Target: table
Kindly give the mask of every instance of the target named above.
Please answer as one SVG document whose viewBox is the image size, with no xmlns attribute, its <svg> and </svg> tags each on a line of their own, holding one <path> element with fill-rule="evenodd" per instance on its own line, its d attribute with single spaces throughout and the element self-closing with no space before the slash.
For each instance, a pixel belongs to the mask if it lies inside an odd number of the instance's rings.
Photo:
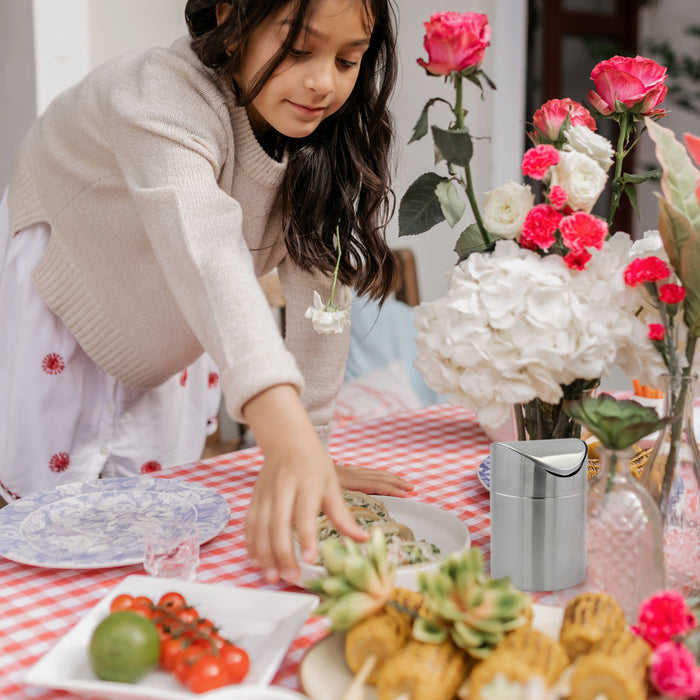
<svg viewBox="0 0 700 700">
<path fill-rule="evenodd" d="M 335 461 L 389 470 L 416 484 L 410 497 L 448 509 L 462 520 L 470 530 L 473 545 L 481 548 L 487 565 L 489 560 L 489 495 L 477 479 L 477 467 L 489 451 L 490 441 L 477 423 L 473 412 L 462 408 L 440 405 L 365 422 L 353 423 L 335 432 L 330 439 L 330 451 Z M 9 700 L 65 698 L 67 693 L 26 687 L 22 682 L 23 674 L 116 585 L 128 575 L 144 573 L 141 565 L 95 570 L 53 570 L 21 565 L 0 557 L 0 696 Z M 255 480 L 262 463 L 260 450 L 252 448 L 170 469 L 158 476 L 183 479 L 216 490 L 227 497 L 233 516 L 223 532 L 202 547 L 197 581 L 278 590 L 300 591 L 292 586 L 266 583 L 258 571 L 250 566 L 244 544 L 243 522 Z M 290 648 L 274 680 L 275 684 L 299 690 L 297 674 L 299 664 L 308 647 L 328 633 L 325 621 L 313 616 L 304 626 Z"/>
</svg>

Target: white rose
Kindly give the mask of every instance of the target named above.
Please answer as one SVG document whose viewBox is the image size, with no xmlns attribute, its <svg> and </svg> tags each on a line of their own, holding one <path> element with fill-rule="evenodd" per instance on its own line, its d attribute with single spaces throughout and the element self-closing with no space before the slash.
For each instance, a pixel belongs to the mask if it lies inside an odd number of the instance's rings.
<svg viewBox="0 0 700 700">
<path fill-rule="evenodd" d="M 590 212 L 604 189 L 607 181 L 606 171 L 592 158 L 576 151 L 560 151 L 560 162 L 550 168 L 550 187 L 561 186 L 567 194 L 567 203 L 572 209 Z"/>
<path fill-rule="evenodd" d="M 570 127 L 565 133 L 565 137 L 568 142 L 562 147 L 566 151 L 576 151 L 584 154 L 594 159 L 606 172 L 613 163 L 614 149 L 609 140 L 602 136 L 594 132 L 584 125 Z"/>
<path fill-rule="evenodd" d="M 534 196 L 529 185 L 519 184 L 512 180 L 507 180 L 505 184 L 487 193 L 484 208 L 484 225 L 489 232 L 504 238 L 517 238 L 521 231 L 526 214 L 534 206 Z"/>
</svg>

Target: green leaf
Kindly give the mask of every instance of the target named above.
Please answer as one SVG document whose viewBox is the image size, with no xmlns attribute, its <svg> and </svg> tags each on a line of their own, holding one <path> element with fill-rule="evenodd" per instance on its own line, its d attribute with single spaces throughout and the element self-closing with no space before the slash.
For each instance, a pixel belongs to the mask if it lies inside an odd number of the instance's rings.
<svg viewBox="0 0 700 700">
<path fill-rule="evenodd" d="M 466 128 L 450 130 L 445 130 L 435 126 L 431 127 L 435 148 L 435 162 L 437 163 L 444 159 L 449 163 L 467 168 L 473 155 L 473 147 L 470 135 Z"/>
<path fill-rule="evenodd" d="M 423 173 L 409 187 L 401 200 L 399 208 L 399 236 L 414 235 L 427 231 L 435 225 L 445 220 L 441 205 L 435 191 L 438 184 L 448 179 L 434 173 Z"/>
<path fill-rule="evenodd" d="M 657 194 L 659 205 L 659 213 L 658 226 L 666 252 L 673 268 L 680 277 L 681 263 L 681 255 L 686 242 L 691 236 L 696 235 L 689 220 L 668 201 Z"/>
<path fill-rule="evenodd" d="M 421 113 L 413 129 L 413 133 L 408 143 L 419 140 L 427 134 L 428 130 L 428 113 L 431 106 L 438 101 L 446 103 L 451 109 L 451 104 L 442 98 L 432 98 L 425 104 Z"/>
<path fill-rule="evenodd" d="M 620 179 L 622 183 L 639 184 L 651 179 L 658 179 L 663 175 L 663 171 L 660 167 L 640 173 L 624 173 Z"/>
<path fill-rule="evenodd" d="M 626 196 L 629 202 L 637 216 L 638 220 L 641 218 L 637 203 L 637 196 L 636 189 L 632 186 L 626 185 L 628 186 L 623 186 L 623 192 Z"/>
<path fill-rule="evenodd" d="M 459 257 L 459 262 L 464 261 L 471 253 L 487 250 L 489 246 L 493 243 L 493 239 L 487 234 L 489 241 L 488 246 L 485 242 L 477 224 L 473 223 L 464 230 L 458 239 L 454 249 Z"/>
<path fill-rule="evenodd" d="M 455 226 L 463 216 L 466 205 L 459 197 L 457 190 L 451 180 L 439 182 L 435 189 L 435 193 L 439 201 L 444 217 L 451 228 Z"/>
<path fill-rule="evenodd" d="M 684 313 L 684 320 L 690 333 L 695 336 L 700 336 L 700 232 L 696 231 L 686 242 L 682 249 L 680 277 L 687 294 L 683 303 Z"/>
<path fill-rule="evenodd" d="M 655 153 L 658 160 L 663 169 L 663 176 L 661 180 L 661 187 L 665 198 L 682 214 L 689 220 L 694 231 L 700 230 L 700 203 L 696 195 L 695 190 L 700 174 L 693 164 L 684 146 L 677 140 L 673 131 L 660 125 L 650 118 L 646 118 L 645 123 L 649 134 L 656 145 Z"/>
</svg>

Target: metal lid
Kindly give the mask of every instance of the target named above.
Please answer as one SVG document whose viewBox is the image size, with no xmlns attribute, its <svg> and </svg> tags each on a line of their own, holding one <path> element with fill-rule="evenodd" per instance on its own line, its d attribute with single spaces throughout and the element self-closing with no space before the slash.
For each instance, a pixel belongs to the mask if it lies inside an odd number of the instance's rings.
<svg viewBox="0 0 700 700">
<path fill-rule="evenodd" d="M 587 446 L 585 442 L 576 438 L 504 442 L 496 442 L 491 445 L 491 492 L 512 496 L 531 498 L 543 498 L 576 495 L 584 492 L 587 487 Z"/>
</svg>

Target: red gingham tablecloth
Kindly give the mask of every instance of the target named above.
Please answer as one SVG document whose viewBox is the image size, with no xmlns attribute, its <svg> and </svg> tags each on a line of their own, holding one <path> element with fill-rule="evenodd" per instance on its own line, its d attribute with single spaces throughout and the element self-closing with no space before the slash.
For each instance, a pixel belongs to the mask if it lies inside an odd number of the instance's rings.
<svg viewBox="0 0 700 700">
<path fill-rule="evenodd" d="M 469 527 L 473 545 L 480 547 L 487 563 L 489 559 L 489 494 L 477 479 L 477 467 L 489 451 L 490 442 L 475 420 L 473 412 L 461 408 L 441 405 L 365 422 L 354 423 L 335 432 L 330 441 L 330 451 L 335 461 L 389 470 L 411 481 L 416 486 L 410 497 L 439 506 L 454 513 Z M 144 573 L 141 565 L 95 570 L 54 570 L 21 565 L 0 557 L 0 697 L 17 700 L 28 698 L 66 698 L 68 693 L 31 688 L 23 684 L 23 674 L 116 585 L 128 575 Z M 197 581 L 276 590 L 300 590 L 280 584 L 267 584 L 256 569 L 250 566 L 244 545 L 243 522 L 256 476 L 262 464 L 261 452 L 254 448 L 170 469 L 160 476 L 180 478 L 215 490 L 227 497 L 232 513 L 231 520 L 222 533 L 203 546 Z M 297 667 L 308 647 L 328 633 L 323 620 L 312 616 L 304 626 L 288 651 L 274 680 L 275 684 L 298 689 Z"/>
</svg>

